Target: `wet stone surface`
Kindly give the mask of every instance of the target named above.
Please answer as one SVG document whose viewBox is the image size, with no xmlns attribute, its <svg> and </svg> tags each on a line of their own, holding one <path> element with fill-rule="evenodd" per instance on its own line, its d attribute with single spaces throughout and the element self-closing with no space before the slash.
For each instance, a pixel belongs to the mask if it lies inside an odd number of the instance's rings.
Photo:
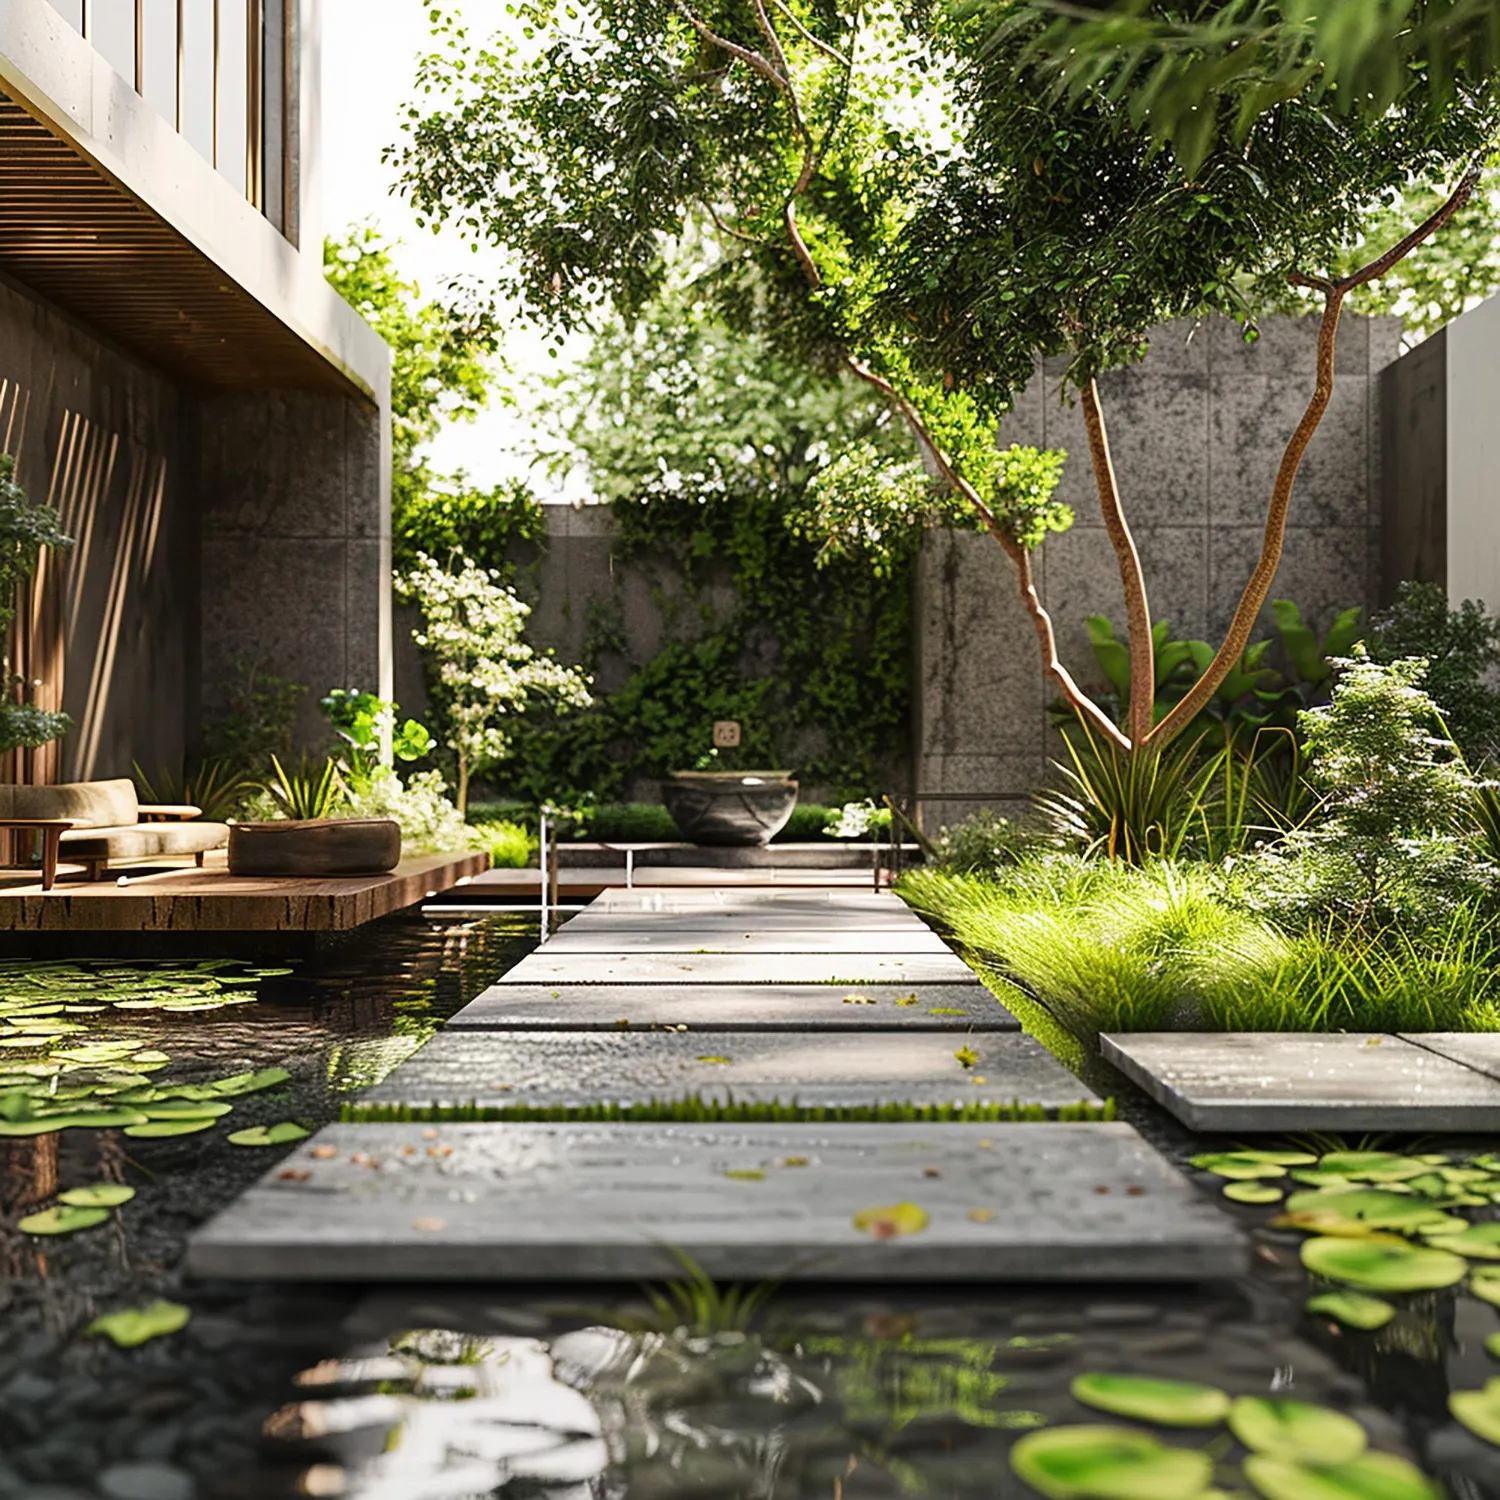
<svg viewBox="0 0 1500 1500">
<path fill-rule="evenodd" d="M 684 1026 L 692 1030 L 915 1031 L 1020 1030 L 1019 1023 L 987 989 L 970 985 L 866 985 L 853 988 L 822 985 L 494 985 L 447 1022 L 449 1029 L 572 1030 L 640 1030 Z"/>
<path fill-rule="evenodd" d="M 421 1108 L 624 1105 L 693 1097 L 727 1101 L 846 1107 L 890 1104 L 977 1105 L 1037 1104 L 1050 1108 L 1102 1101 L 1033 1038 L 1017 1033 L 978 1032 L 964 1039 L 941 1033 L 883 1033 L 659 1031 L 484 1033 L 444 1030 L 385 1080 L 359 1097 L 358 1106 L 405 1105 Z"/>
<path fill-rule="evenodd" d="M 501 983 L 554 985 L 560 983 L 657 984 L 661 983 L 792 984 L 942 983 L 980 985 L 979 977 L 952 952 L 927 955 L 871 954 L 689 954 L 616 956 L 597 953 L 552 953 L 546 945 L 504 975 Z"/>
<path fill-rule="evenodd" d="M 722 953 L 740 955 L 817 954 L 859 955 L 880 954 L 952 954 L 950 948 L 930 929 L 899 928 L 814 930 L 807 928 L 761 931 L 753 917 L 743 921 L 714 928 L 702 926 L 675 930 L 622 930 L 584 922 L 570 923 L 540 950 L 542 955 L 659 953 L 666 954 Z"/>
<path fill-rule="evenodd" d="M 273 1173 L 193 1239 L 189 1262 L 202 1273 L 219 1276 L 409 1280 L 463 1278 L 607 1280 L 672 1275 L 683 1252 L 708 1275 L 720 1279 L 864 1280 L 1197 1279 L 1238 1274 L 1247 1262 L 1240 1232 L 1124 1124 L 1032 1125 L 569 1125 L 333 1125 L 294 1155 L 295 1176 Z M 921 1223 L 878 1222 L 861 1227 L 860 1214 L 894 1204 L 916 1205 Z"/>
</svg>

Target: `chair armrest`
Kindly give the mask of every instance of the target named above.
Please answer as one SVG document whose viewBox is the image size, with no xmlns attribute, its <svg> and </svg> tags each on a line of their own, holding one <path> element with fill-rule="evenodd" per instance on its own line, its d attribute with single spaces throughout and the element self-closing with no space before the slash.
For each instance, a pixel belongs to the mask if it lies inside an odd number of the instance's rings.
<svg viewBox="0 0 1500 1500">
<path fill-rule="evenodd" d="M 140 804 L 138 809 L 139 819 L 143 822 L 155 822 L 188 821 L 202 816 L 202 809 L 188 804 Z"/>
</svg>

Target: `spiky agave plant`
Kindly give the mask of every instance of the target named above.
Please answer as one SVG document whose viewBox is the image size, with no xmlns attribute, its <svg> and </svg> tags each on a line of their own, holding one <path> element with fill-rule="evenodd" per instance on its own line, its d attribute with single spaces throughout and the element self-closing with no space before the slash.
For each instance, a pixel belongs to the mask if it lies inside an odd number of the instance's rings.
<svg viewBox="0 0 1500 1500">
<path fill-rule="evenodd" d="M 281 805 L 290 819 L 313 820 L 332 817 L 347 800 L 347 791 L 336 760 L 325 756 L 321 763 L 315 758 L 304 755 L 295 770 L 289 772 L 274 753 L 271 760 L 273 770 L 271 778 L 265 783 L 265 790 Z"/>
</svg>

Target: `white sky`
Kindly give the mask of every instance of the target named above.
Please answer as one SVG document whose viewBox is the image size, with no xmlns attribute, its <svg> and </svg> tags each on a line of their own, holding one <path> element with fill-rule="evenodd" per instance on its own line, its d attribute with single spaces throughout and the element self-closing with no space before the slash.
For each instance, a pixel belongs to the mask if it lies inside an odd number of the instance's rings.
<svg viewBox="0 0 1500 1500">
<path fill-rule="evenodd" d="M 475 256 L 456 234 L 419 229 L 407 204 L 392 192 L 394 173 L 380 161 L 383 148 L 399 139 L 399 114 L 412 97 L 416 58 L 429 47 L 428 0 L 323 0 L 323 212 L 328 233 L 339 233 L 348 223 L 372 217 L 388 237 L 403 242 L 397 252 L 398 267 L 429 296 L 436 294 L 445 275 L 483 271 L 484 255 Z M 432 457 L 440 473 L 462 468 L 482 487 L 528 472 L 527 425 L 519 414 L 497 406 L 470 423 L 452 423 L 433 444 Z M 517 375 L 554 368 L 538 339 L 519 330 L 505 348 L 505 357 Z M 463 16 L 476 34 L 501 28 L 505 20 L 504 0 L 467 0 Z M 547 477 L 539 471 L 530 476 L 546 499 Z"/>
</svg>

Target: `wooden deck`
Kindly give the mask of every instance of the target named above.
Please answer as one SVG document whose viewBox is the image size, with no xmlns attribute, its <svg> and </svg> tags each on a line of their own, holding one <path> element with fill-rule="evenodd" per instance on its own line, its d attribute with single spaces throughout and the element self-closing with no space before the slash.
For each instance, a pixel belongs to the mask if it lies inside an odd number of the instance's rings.
<svg viewBox="0 0 1500 1500">
<path fill-rule="evenodd" d="M 43 892 L 38 878 L 26 872 L 0 871 L 0 947 L 10 951 L 35 951 L 28 939 L 199 934 L 249 934 L 311 937 L 349 933 L 377 919 L 414 906 L 481 874 L 488 867 L 488 855 L 476 852 L 407 858 L 389 875 L 318 879 L 285 879 L 230 876 L 221 852 L 209 856 L 204 868 L 120 868 L 98 883 L 63 877 L 51 892 Z"/>
</svg>

